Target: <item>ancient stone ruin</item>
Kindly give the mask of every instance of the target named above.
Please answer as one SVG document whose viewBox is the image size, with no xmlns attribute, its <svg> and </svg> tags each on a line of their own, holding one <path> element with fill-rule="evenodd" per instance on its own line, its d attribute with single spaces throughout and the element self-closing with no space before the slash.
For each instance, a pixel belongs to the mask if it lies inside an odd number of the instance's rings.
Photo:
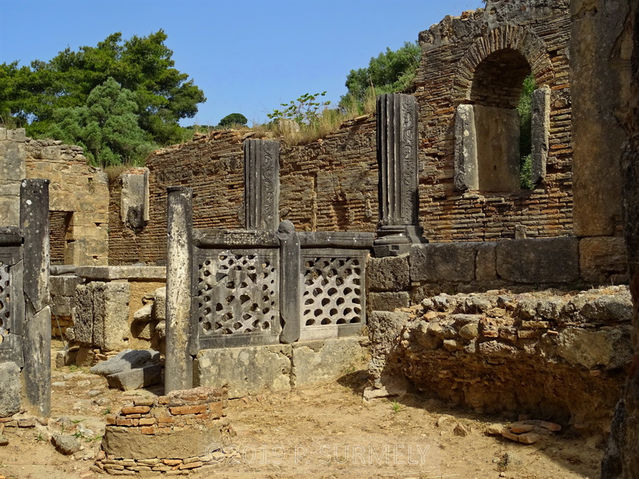
<svg viewBox="0 0 639 479">
<path fill-rule="evenodd" d="M 376 113 L 346 121 L 337 131 L 306 145 L 289 145 L 277 138 L 258 138 L 253 130 L 218 131 L 150 154 L 145 168 L 128 168 L 114 178 L 88 166 L 79 149 L 52 141 L 27 139 L 21 129 L 0 131 L 0 424 L 18 423 L 24 413 L 43 418 L 51 413 L 51 337 L 61 345 L 53 358 L 57 369 L 94 366 L 93 373 L 105 376 L 110 386 L 129 392 L 147 388 L 153 396 L 135 397 L 104 415 L 105 431 L 94 467 L 110 474 L 179 473 L 218 466 L 224 441 L 232 441 L 232 428 L 224 416 L 228 401 L 294 391 L 342 380 L 364 366 L 366 380 L 359 391 L 367 401 L 413 393 L 420 398 L 434 398 L 460 411 L 528 418 L 493 430 L 522 444 L 537 442 L 522 434 L 567 431 L 584 436 L 611 433 L 602 471 L 607 478 L 636 477 L 636 397 L 633 365 L 633 322 L 636 300 L 636 83 L 636 3 L 566 0 L 489 0 L 484 8 L 446 19 L 419 34 L 422 60 L 412 92 L 380 95 Z M 524 151 L 517 107 L 524 81 L 534 82 L 529 151 Z"/>
</svg>

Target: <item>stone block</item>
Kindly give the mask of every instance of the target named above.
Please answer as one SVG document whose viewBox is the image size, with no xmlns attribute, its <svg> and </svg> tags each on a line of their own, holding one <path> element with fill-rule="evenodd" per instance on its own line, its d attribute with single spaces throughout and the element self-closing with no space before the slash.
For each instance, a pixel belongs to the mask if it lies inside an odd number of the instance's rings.
<svg viewBox="0 0 639 479">
<path fill-rule="evenodd" d="M 371 311 L 392 311 L 399 308 L 405 308 L 410 306 L 410 296 L 408 292 L 383 292 L 375 293 L 373 292 L 368 294 L 368 304 Z"/>
<path fill-rule="evenodd" d="M 288 345 L 241 347 L 232 348 L 208 349 L 199 351 L 194 366 L 195 383 L 200 386 L 219 387 L 228 385 L 229 389 L 228 394 L 230 398 L 235 398 L 266 391 L 288 391 L 291 387 L 291 360 L 292 348 Z"/>
<path fill-rule="evenodd" d="M 633 349 L 631 338 L 632 327 L 628 325 L 601 329 L 594 331 L 576 327 L 570 327 L 561 332 L 558 337 L 557 354 L 563 359 L 574 366 L 581 366 L 588 369 L 601 368 L 608 370 L 617 369 L 627 366 L 632 359 Z"/>
<path fill-rule="evenodd" d="M 130 336 L 130 330 L 128 322 L 129 312 L 130 284 L 125 281 L 112 281 L 114 282 L 102 283 L 104 287 L 96 291 L 96 296 L 94 304 L 94 342 L 96 346 L 100 347 L 104 350 L 116 350 L 125 347 Z"/>
<path fill-rule="evenodd" d="M 292 380 L 295 387 L 304 387 L 333 381 L 350 372 L 365 368 L 365 363 L 367 356 L 367 350 L 360 345 L 360 338 L 352 337 L 305 343 L 297 343 L 293 345 L 292 356 Z"/>
<path fill-rule="evenodd" d="M 146 434 L 139 428 L 107 426 L 105 432 L 102 444 L 102 448 L 108 456 L 115 457 L 140 459 L 159 458 L 177 458 L 181 459 L 200 456 L 210 453 L 222 447 L 221 438 L 221 432 L 219 427 L 214 427 L 198 429 L 192 428 L 171 430 L 170 432 L 159 432 L 155 434 Z"/>
<path fill-rule="evenodd" d="M 579 242 L 579 262 L 581 278 L 585 281 L 598 284 L 608 284 L 611 282 L 618 282 L 627 280 L 627 259 L 625 242 L 623 237 L 591 237 L 587 238 L 582 238 Z"/>
<path fill-rule="evenodd" d="M 437 282 L 469 282 L 475 280 L 475 259 L 478 243 L 431 243 L 425 245 L 415 246 L 411 249 L 410 258 L 410 277 L 412 281 Z"/>
<path fill-rule="evenodd" d="M 496 264 L 496 243 L 484 243 L 477 246 L 477 250 L 475 268 L 475 279 L 478 281 L 493 281 L 497 279 Z"/>
<path fill-rule="evenodd" d="M 10 361 L 0 363 L 0 417 L 7 417 L 19 412 L 21 408 L 21 391 L 22 383 L 20 377 L 20 369 L 16 363 Z"/>
<path fill-rule="evenodd" d="M 163 367 L 159 364 L 151 364 L 139 368 L 135 368 L 106 376 L 109 387 L 119 389 L 125 391 L 137 389 L 161 383 Z"/>
<path fill-rule="evenodd" d="M 568 283 L 578 280 L 579 274 L 578 240 L 573 237 L 560 237 L 555 238 L 508 240 L 498 242 L 496 248 L 496 267 L 499 278 L 517 283 Z"/>
<path fill-rule="evenodd" d="M 51 276 L 50 281 L 50 292 L 52 296 L 66 296 L 71 297 L 75 294 L 75 290 L 80 281 L 78 277 L 74 275 L 63 275 L 59 276 Z"/>
<path fill-rule="evenodd" d="M 134 369 L 159 362 L 160 357 L 158 351 L 150 350 L 129 350 L 123 351 L 105 361 L 100 362 L 91 368 L 90 373 L 107 376 Z"/>
<path fill-rule="evenodd" d="M 75 342 L 85 345 L 91 345 L 93 342 L 93 291 L 94 285 L 78 285 L 75 292 L 74 305 L 72 310 L 73 326 L 73 338 Z"/>
<path fill-rule="evenodd" d="M 368 286 L 371 291 L 399 291 L 408 289 L 410 285 L 408 254 L 395 257 L 373 258 L 368 259 L 366 271 L 367 277 L 366 281 Z"/>
<path fill-rule="evenodd" d="M 166 288 L 162 287 L 155 290 L 154 295 L 153 310 L 152 314 L 154 319 L 158 321 L 164 321 L 166 318 Z"/>
</svg>

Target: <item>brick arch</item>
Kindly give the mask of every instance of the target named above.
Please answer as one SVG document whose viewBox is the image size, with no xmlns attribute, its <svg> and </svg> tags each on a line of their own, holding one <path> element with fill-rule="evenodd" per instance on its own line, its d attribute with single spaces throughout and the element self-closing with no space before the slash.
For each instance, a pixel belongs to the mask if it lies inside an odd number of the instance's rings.
<svg viewBox="0 0 639 479">
<path fill-rule="evenodd" d="M 551 82 L 554 76 L 553 68 L 544 43 L 537 35 L 518 26 L 506 25 L 497 28 L 475 41 L 458 63 L 457 72 L 454 87 L 455 97 L 461 100 L 466 100 L 470 99 L 474 76 L 480 64 L 491 55 L 504 50 L 514 50 L 523 56 L 529 64 L 537 86 L 547 85 Z"/>
</svg>

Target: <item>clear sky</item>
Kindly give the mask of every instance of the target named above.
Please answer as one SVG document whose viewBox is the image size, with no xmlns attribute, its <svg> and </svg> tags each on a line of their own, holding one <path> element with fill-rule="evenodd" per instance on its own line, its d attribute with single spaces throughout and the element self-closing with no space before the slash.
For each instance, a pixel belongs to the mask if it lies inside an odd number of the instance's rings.
<svg viewBox="0 0 639 479">
<path fill-rule="evenodd" d="M 206 95 L 207 101 L 199 106 L 198 115 L 182 124 L 216 125 L 223 116 L 233 112 L 243 113 L 252 122 L 264 122 L 268 112 L 306 92 L 314 93 L 326 90 L 328 99 L 336 103 L 346 90 L 344 83 L 349 70 L 366 66 L 372 56 L 376 56 L 386 48 L 397 49 L 406 41 L 416 41 L 419 32 L 438 22 L 447 14 L 456 15 L 482 6 L 480 0 L 326 0 L 320 2 L 305 0 L 184 1 L 148 0 L 0 0 L 0 63 L 17 60 L 24 65 L 35 59 L 48 60 L 67 47 L 74 49 L 86 45 L 95 45 L 111 33 L 122 32 L 125 39 L 133 35 L 144 36 L 161 28 L 168 34 L 167 46 L 172 49 L 176 68 L 190 76 Z"/>
</svg>

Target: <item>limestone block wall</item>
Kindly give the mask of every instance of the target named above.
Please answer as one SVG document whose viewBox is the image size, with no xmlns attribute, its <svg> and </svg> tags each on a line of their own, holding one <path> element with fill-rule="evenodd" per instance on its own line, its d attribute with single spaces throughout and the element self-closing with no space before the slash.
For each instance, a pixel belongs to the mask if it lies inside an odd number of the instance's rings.
<svg viewBox="0 0 639 479">
<path fill-rule="evenodd" d="M 157 290 L 164 288 L 166 275 L 165 268 L 157 267 L 122 266 L 118 267 L 83 267 L 53 266 L 50 284 L 51 288 L 52 330 L 54 336 L 64 336 L 72 345 L 64 362 L 92 363 L 95 351 L 102 352 L 120 351 L 129 348 L 139 348 L 158 347 L 157 341 L 152 341 L 153 333 L 151 319 L 156 323 L 164 318 L 164 308 L 163 297 L 158 299 Z M 145 316 L 145 305 L 149 314 Z M 152 319 L 150 310 L 154 312 Z"/>
<path fill-rule="evenodd" d="M 27 178 L 40 178 L 50 180 L 50 208 L 52 264 L 94 265 L 106 265 L 108 261 L 108 209 L 109 201 L 107 176 L 102 170 L 89 166 L 81 147 L 66 145 L 56 140 L 36 140 L 28 138 L 24 141 L 26 172 Z"/>
<path fill-rule="evenodd" d="M 18 226 L 19 223 L 20 181 L 26 177 L 25 160 L 25 145 L 26 139 L 24 129 L 12 130 L 8 130 L 4 128 L 0 128 L 0 224 L 6 226 Z"/>
</svg>

